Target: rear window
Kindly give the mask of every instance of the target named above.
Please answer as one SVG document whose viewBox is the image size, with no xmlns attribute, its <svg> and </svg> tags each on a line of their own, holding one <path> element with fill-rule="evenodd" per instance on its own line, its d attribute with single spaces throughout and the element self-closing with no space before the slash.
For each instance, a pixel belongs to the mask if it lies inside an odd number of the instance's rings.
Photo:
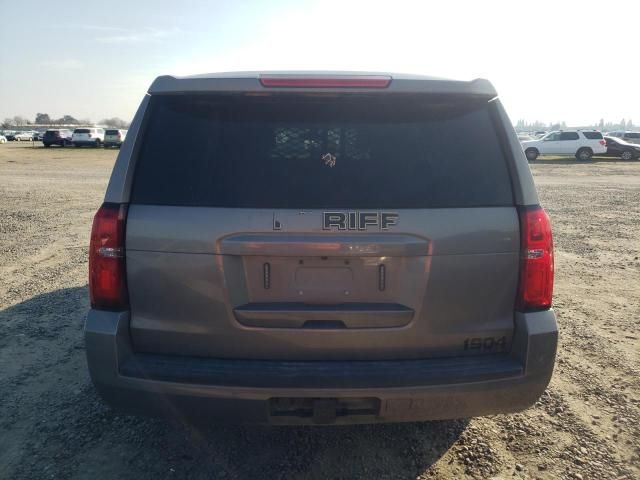
<svg viewBox="0 0 640 480">
<path fill-rule="evenodd" d="M 75 129 L 73 133 L 84 134 L 90 133 L 90 130 L 88 129 Z"/>
<path fill-rule="evenodd" d="M 117 130 L 105 130 L 105 134 L 108 135 L 118 135 L 119 131 Z"/>
<path fill-rule="evenodd" d="M 595 140 L 598 139 L 602 139 L 603 137 L 601 133 L 599 132 L 582 132 L 587 139 Z"/>
<path fill-rule="evenodd" d="M 462 101 L 399 97 L 248 97 L 186 96 L 153 96 L 151 100 L 136 169 L 131 197 L 132 204 L 261 208 L 406 208 L 500 206 L 513 204 L 506 160 L 495 130 L 489 103 L 467 98 Z"/>
<path fill-rule="evenodd" d="M 628 132 L 625 134 L 625 138 L 627 138 L 640 139 L 640 132 Z"/>
</svg>

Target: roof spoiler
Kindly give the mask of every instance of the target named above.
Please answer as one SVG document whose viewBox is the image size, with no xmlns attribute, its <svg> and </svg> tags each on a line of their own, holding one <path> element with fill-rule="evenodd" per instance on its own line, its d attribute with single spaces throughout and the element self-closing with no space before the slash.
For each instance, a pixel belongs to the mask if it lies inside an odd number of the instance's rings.
<svg viewBox="0 0 640 480">
<path fill-rule="evenodd" d="M 223 74 L 209 74 L 186 77 L 166 76 L 157 77 L 149 89 L 148 94 L 214 93 L 231 93 L 280 91 L 303 92 L 329 92 L 344 91 L 370 93 L 415 93 L 453 95 L 469 95 L 490 98 L 494 98 L 498 95 L 492 84 L 487 79 L 477 79 L 470 81 L 463 81 L 404 74 L 338 72 L 334 73 L 316 72 L 239 72 Z"/>
</svg>

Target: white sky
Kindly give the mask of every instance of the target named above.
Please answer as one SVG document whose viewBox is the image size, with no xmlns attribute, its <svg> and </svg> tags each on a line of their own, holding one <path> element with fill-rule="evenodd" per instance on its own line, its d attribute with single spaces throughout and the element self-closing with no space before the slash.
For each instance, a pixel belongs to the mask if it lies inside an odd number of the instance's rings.
<svg viewBox="0 0 640 480">
<path fill-rule="evenodd" d="M 2 16 L 16 8 L 22 12 L 0 22 L 0 118 L 21 114 L 32 119 L 38 111 L 57 117 L 67 114 L 96 121 L 106 117 L 117 116 L 129 120 L 154 77 L 164 74 L 188 74 L 235 70 L 299 69 L 396 71 L 465 79 L 485 77 L 494 83 L 513 122 L 517 120 L 566 121 L 569 125 L 590 124 L 602 118 L 616 122 L 623 118 L 640 123 L 640 0 L 610 2 L 576 1 L 390 1 L 306 0 L 250 2 L 216 1 L 150 1 L 68 2 L 0 0 Z"/>
</svg>

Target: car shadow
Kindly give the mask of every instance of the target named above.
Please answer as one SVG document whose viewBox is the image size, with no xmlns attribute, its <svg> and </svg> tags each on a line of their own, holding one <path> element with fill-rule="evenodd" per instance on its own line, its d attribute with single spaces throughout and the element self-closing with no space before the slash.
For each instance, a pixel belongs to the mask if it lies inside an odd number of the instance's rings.
<svg viewBox="0 0 640 480">
<path fill-rule="evenodd" d="M 86 368 L 82 327 L 88 306 L 87 287 L 62 289 L 39 295 L 0 311 L 0 358 L 12 359 L 11 366 L 0 375 L 0 428 L 0 477 L 13 478 L 174 478 L 349 478 L 415 478 L 431 469 L 459 439 L 468 426 L 468 420 L 376 425 L 297 427 L 227 426 L 209 424 L 190 424 L 166 420 L 122 415 L 105 405 L 92 386 Z"/>
</svg>

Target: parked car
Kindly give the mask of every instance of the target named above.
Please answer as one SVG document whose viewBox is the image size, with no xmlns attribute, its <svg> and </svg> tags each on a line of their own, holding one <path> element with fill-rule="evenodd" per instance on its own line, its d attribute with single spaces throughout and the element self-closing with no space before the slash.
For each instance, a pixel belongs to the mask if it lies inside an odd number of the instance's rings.
<svg viewBox="0 0 640 480">
<path fill-rule="evenodd" d="M 606 156 L 612 156 L 619 157 L 625 160 L 638 159 L 640 156 L 640 145 L 629 143 L 615 137 L 606 136 L 604 137 L 607 149 Z"/>
<path fill-rule="evenodd" d="M 534 161 L 541 155 L 574 156 L 578 159 L 583 161 L 590 160 L 594 154 L 602 154 L 606 153 L 606 144 L 600 131 L 593 131 L 566 130 L 564 131 L 554 131 L 549 133 L 540 139 L 522 142 L 523 149 L 528 160 Z"/>
<path fill-rule="evenodd" d="M 534 133 L 534 137 L 538 138 L 542 138 L 544 136 L 549 132 L 545 131 L 537 131 Z"/>
<path fill-rule="evenodd" d="M 535 403 L 551 379 L 557 343 L 557 324 L 551 305 L 553 278 L 553 247 L 549 218 L 540 205 L 526 158 L 493 86 L 486 80 L 462 82 L 407 75 L 237 74 L 174 78 L 162 75 L 150 86 L 129 131 L 138 149 L 120 151 L 102 206 L 94 217 L 89 254 L 90 309 L 85 325 L 85 347 L 90 375 L 101 396 L 117 409 L 131 412 L 275 424 L 392 422 L 466 417 L 521 410 Z"/>
<path fill-rule="evenodd" d="M 615 131 L 607 133 L 607 136 L 611 137 L 615 137 L 620 139 L 626 142 L 631 143 L 640 144 L 640 132 L 630 131 Z"/>
<path fill-rule="evenodd" d="M 72 142 L 75 147 L 85 146 L 100 147 L 104 141 L 104 129 L 100 128 L 78 128 L 73 131 L 72 138 Z"/>
<path fill-rule="evenodd" d="M 9 141 L 15 141 L 15 135 L 19 132 L 13 131 L 5 131 L 4 135 L 7 139 Z"/>
<path fill-rule="evenodd" d="M 45 132 L 42 139 L 44 146 L 48 148 L 52 145 L 58 145 L 62 147 L 65 147 L 72 144 L 72 134 L 71 130 L 65 129 L 52 129 Z"/>
<path fill-rule="evenodd" d="M 0 135 L 0 144 L 3 144 L 7 142 L 7 138 L 3 135 Z"/>
<path fill-rule="evenodd" d="M 519 133 L 518 136 L 518 140 L 522 142 L 523 141 L 534 140 L 534 137 L 530 136 L 529 134 L 525 134 Z"/>
<path fill-rule="evenodd" d="M 32 140 L 37 141 L 42 141 L 45 131 L 35 131 L 33 135 Z"/>
<path fill-rule="evenodd" d="M 126 137 L 127 130 L 119 129 L 106 129 L 104 139 L 104 148 L 112 147 L 116 147 L 120 148 L 122 144 Z"/>
<path fill-rule="evenodd" d="M 33 139 L 34 132 L 32 131 L 21 131 L 23 132 L 18 132 L 14 135 L 14 139 L 17 141 L 32 141 Z"/>
</svg>

